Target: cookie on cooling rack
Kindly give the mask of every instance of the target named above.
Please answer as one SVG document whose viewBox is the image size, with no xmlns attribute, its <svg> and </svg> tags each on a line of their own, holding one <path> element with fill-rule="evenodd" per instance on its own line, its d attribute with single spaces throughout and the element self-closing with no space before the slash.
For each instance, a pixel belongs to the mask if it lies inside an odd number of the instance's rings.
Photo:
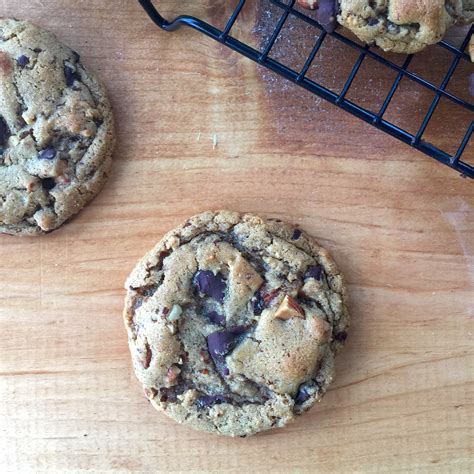
<svg viewBox="0 0 474 474">
<path fill-rule="evenodd" d="M 453 18 L 456 24 L 463 25 L 470 24 L 474 22 L 474 0 L 448 0 L 446 3 L 446 7 L 449 13 Z"/>
<path fill-rule="evenodd" d="M 28 22 L 9 19 L 0 19 L 0 232 L 22 235 L 34 235 L 54 230 L 77 212 L 98 193 L 105 181 L 111 165 L 111 155 L 114 139 L 112 112 L 104 90 L 95 78 L 84 68 L 77 53 L 60 43 L 54 35 Z"/>
<path fill-rule="evenodd" d="M 197 215 L 166 235 L 138 264 L 126 282 L 127 293 L 124 316 L 135 372 L 153 406 L 177 421 L 205 431 L 232 436 L 246 436 L 275 427 L 282 427 L 322 398 L 334 376 L 334 356 L 346 339 L 348 325 L 347 296 L 341 275 L 328 253 L 312 238 L 297 228 L 277 220 L 264 220 L 254 215 L 220 211 Z"/>
<path fill-rule="evenodd" d="M 469 23 L 473 21 L 474 0 L 423 0 L 418 2 L 411 0 L 339 0 L 340 12 L 337 18 L 339 23 L 350 30 L 361 40 L 369 44 L 373 43 L 387 51 L 410 54 L 420 51 L 426 47 L 441 40 L 449 27 L 455 24 Z"/>
</svg>

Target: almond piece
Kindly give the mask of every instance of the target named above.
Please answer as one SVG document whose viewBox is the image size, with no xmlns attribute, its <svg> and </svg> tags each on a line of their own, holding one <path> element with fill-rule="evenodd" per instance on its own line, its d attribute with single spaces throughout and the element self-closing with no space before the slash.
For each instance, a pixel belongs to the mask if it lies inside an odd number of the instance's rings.
<svg viewBox="0 0 474 474">
<path fill-rule="evenodd" d="M 297 303 L 295 299 L 290 296 L 286 295 L 285 297 L 276 311 L 274 317 L 283 320 L 287 320 L 295 317 L 303 319 L 305 318 L 305 313 L 303 308 Z"/>
<path fill-rule="evenodd" d="M 173 322 L 178 320 L 181 316 L 183 311 L 181 307 L 179 305 L 175 304 L 174 304 L 167 316 L 167 320 L 170 322 Z"/>
<path fill-rule="evenodd" d="M 176 382 L 178 377 L 181 372 L 181 370 L 177 365 L 173 365 L 168 369 L 167 374 L 167 378 L 168 384 L 172 385 Z"/>
<path fill-rule="evenodd" d="M 307 9 L 314 10 L 318 7 L 318 4 L 317 0 L 297 0 L 297 3 L 302 7 Z"/>
</svg>

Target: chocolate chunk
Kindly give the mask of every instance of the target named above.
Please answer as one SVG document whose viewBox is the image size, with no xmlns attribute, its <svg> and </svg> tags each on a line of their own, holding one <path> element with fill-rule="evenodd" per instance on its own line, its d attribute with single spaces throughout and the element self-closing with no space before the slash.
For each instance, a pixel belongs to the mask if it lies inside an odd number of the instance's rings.
<svg viewBox="0 0 474 474">
<path fill-rule="evenodd" d="M 54 178 L 43 178 L 41 181 L 41 183 L 44 189 L 49 190 L 53 189 L 56 185 L 56 180 L 55 182 Z"/>
<path fill-rule="evenodd" d="M 16 60 L 19 67 L 23 68 L 27 66 L 29 64 L 30 60 L 27 56 L 23 55 L 21 55 Z"/>
<path fill-rule="evenodd" d="M 242 335 L 246 332 L 245 327 L 239 326 L 223 331 L 218 331 L 210 334 L 207 338 L 208 349 L 211 357 L 219 370 L 222 370 L 225 363 L 225 357 L 233 350 L 240 340 Z"/>
<path fill-rule="evenodd" d="M 8 126 L 6 122 L 2 116 L 0 116 L 0 147 L 4 147 L 7 143 L 8 139 L 10 135 L 10 131 Z"/>
<path fill-rule="evenodd" d="M 336 28 L 337 24 L 336 20 L 338 9 L 338 4 L 337 0 L 320 0 L 319 5 L 317 12 L 317 20 L 324 30 L 330 33 L 334 32 Z"/>
<path fill-rule="evenodd" d="M 230 403 L 230 399 L 224 396 L 218 395 L 207 395 L 205 396 L 199 397 L 196 401 L 196 403 L 199 409 L 209 408 L 210 407 L 216 404 L 229 403 Z"/>
<path fill-rule="evenodd" d="M 158 287 L 157 285 L 147 285 L 149 286 L 145 286 L 137 288 L 130 288 L 133 289 L 139 294 L 146 297 L 152 296 L 156 291 Z M 168 313 L 169 312 L 169 308 L 166 308 Z"/>
<path fill-rule="evenodd" d="M 301 234 L 301 230 L 297 229 L 295 229 L 291 238 L 293 240 L 298 240 L 300 238 Z"/>
<path fill-rule="evenodd" d="M 394 35 L 399 34 L 401 30 L 400 26 L 389 21 L 388 21 L 387 25 L 387 29 L 390 34 Z"/>
<path fill-rule="evenodd" d="M 370 26 L 374 26 L 378 24 L 379 22 L 377 18 L 371 17 L 370 19 L 369 17 L 368 24 Z"/>
<path fill-rule="evenodd" d="M 348 335 L 346 331 L 342 331 L 342 332 L 337 333 L 334 338 L 337 341 L 342 343 L 346 340 Z"/>
<path fill-rule="evenodd" d="M 310 398 L 310 395 L 305 387 L 300 387 L 294 400 L 296 404 L 301 404 L 303 403 Z"/>
<path fill-rule="evenodd" d="M 310 278 L 314 278 L 314 279 L 319 281 L 321 280 L 322 272 L 322 268 L 321 266 L 317 264 L 318 265 L 313 265 L 308 267 L 304 277 L 305 280 Z"/>
<path fill-rule="evenodd" d="M 226 284 L 222 274 L 218 273 L 216 275 L 211 271 L 206 270 L 197 272 L 194 278 L 194 282 L 200 292 L 222 303 L 224 299 L 224 293 L 226 288 Z"/>
<path fill-rule="evenodd" d="M 175 386 L 167 388 L 165 387 L 159 389 L 160 397 L 160 401 L 163 402 L 170 402 L 174 403 L 177 402 L 178 398 L 177 397 L 178 393 L 176 387 L 177 386 Z"/>
<path fill-rule="evenodd" d="M 64 69 L 64 73 L 66 81 L 66 84 L 69 88 L 73 85 L 76 80 L 80 80 L 80 76 L 79 76 L 78 72 L 71 67 L 65 64 Z"/>
<path fill-rule="evenodd" d="M 281 289 L 277 288 L 270 290 L 263 285 L 254 295 L 253 300 L 253 304 L 254 314 L 260 315 L 263 310 L 270 305 L 271 301 L 280 293 Z"/>
<path fill-rule="evenodd" d="M 55 158 L 57 153 L 55 149 L 52 147 L 50 147 L 40 151 L 37 157 L 39 158 L 37 159 L 51 160 Z"/>
<path fill-rule="evenodd" d="M 474 73 L 471 73 L 469 76 L 469 89 L 470 95 L 474 97 Z"/>
<path fill-rule="evenodd" d="M 211 311 L 205 314 L 209 318 L 211 322 L 217 325 L 224 326 L 225 326 L 225 317 L 215 311 Z"/>
<path fill-rule="evenodd" d="M 253 301 L 253 306 L 254 314 L 256 315 L 260 315 L 265 307 L 265 302 L 262 295 L 260 291 L 257 291 L 254 296 Z"/>
</svg>

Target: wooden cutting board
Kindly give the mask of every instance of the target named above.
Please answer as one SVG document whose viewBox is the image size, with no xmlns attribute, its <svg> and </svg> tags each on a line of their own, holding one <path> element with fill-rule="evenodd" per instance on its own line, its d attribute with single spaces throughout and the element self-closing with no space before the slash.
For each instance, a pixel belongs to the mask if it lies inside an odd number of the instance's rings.
<svg viewBox="0 0 474 474">
<path fill-rule="evenodd" d="M 279 80 L 199 34 L 185 29 L 169 34 L 157 30 L 134 1 L 1 0 L 0 15 L 29 18 L 50 29 L 82 55 L 84 62 L 106 82 L 116 113 L 118 136 L 114 170 L 103 192 L 83 212 L 57 232 L 38 238 L 0 237 L 0 470 L 29 472 L 49 471 L 310 472 L 472 472 L 473 436 L 474 186 L 465 178 L 339 110 Z M 322 403 L 285 430 L 277 430 L 246 439 L 219 438 L 182 427 L 151 409 L 134 377 L 121 318 L 124 280 L 135 263 L 166 231 L 196 212 L 221 207 L 289 220 L 304 227 L 330 249 L 346 275 L 351 297 L 352 327 L 347 347 L 337 360 L 338 377 Z M 219 21 L 234 3 L 197 1 L 177 2 L 170 0 L 158 2 L 166 12 L 192 11 Z M 420 92 L 408 83 L 392 113 L 395 120 L 416 120 L 427 103 Z M 359 88 L 367 101 L 381 99 L 377 89 L 391 83 L 381 70 L 369 62 Z M 430 133 L 448 146 L 455 146 L 461 118 L 448 130 L 456 115 L 447 112 Z M 428 74 L 441 74 L 444 68 L 437 48 L 420 55 L 420 66 Z M 328 81 L 341 80 L 345 65 L 336 63 L 330 48 L 320 69 Z M 301 41 L 291 43 L 300 55 L 311 39 L 300 32 Z M 462 90 L 466 81 L 466 70 L 455 80 Z M 257 15 L 250 7 L 245 13 L 245 20 L 254 21 Z M 266 35 L 265 22 L 254 29 L 256 35 Z M 245 36 L 249 30 L 242 24 L 235 30 Z M 281 55 L 288 53 L 288 44 L 281 43 Z"/>
</svg>

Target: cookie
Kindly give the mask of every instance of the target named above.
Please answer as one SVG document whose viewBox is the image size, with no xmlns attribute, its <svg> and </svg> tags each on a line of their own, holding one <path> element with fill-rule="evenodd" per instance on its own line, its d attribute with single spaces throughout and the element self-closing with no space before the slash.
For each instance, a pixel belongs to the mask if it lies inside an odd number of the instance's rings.
<svg viewBox="0 0 474 474">
<path fill-rule="evenodd" d="M 124 318 L 135 372 L 153 406 L 177 421 L 205 431 L 228 436 L 246 436 L 275 427 L 282 427 L 307 410 L 322 398 L 334 376 L 334 356 L 346 339 L 348 325 L 347 296 L 342 277 L 327 251 L 300 229 L 277 220 L 264 220 L 254 215 L 220 211 L 197 215 L 169 233 L 141 260 L 128 278 Z"/>
<path fill-rule="evenodd" d="M 474 22 L 474 0 L 448 0 L 446 3 L 446 8 L 456 24 L 461 25 L 466 25 L 470 24 Z"/>
<path fill-rule="evenodd" d="M 110 169 L 114 135 L 113 119 L 110 105 L 103 87 L 82 65 L 79 54 L 60 43 L 54 35 L 28 22 L 0 18 L 0 232 L 18 235 L 36 235 L 54 230 L 76 213 L 101 190 Z"/>
<path fill-rule="evenodd" d="M 473 21 L 473 0 L 423 0 L 418 2 L 411 0 L 339 0 L 340 12 L 337 18 L 339 23 L 350 30 L 361 40 L 369 44 L 373 43 L 387 51 L 409 54 L 419 52 L 427 46 L 440 41 L 449 27 L 456 23 L 469 23 Z"/>
</svg>

